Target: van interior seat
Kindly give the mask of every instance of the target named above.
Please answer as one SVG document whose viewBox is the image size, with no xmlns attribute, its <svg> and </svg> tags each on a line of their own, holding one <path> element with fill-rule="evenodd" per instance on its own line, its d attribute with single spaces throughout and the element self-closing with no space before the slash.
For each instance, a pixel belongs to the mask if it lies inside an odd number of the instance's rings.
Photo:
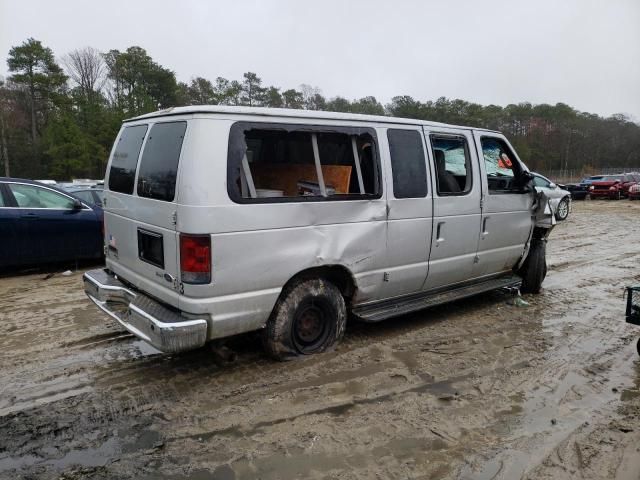
<svg viewBox="0 0 640 480">
<path fill-rule="evenodd" d="M 438 189 L 440 193 L 458 193 L 462 191 L 458 182 L 453 174 L 446 170 L 445 155 L 442 150 L 434 150 L 435 160 L 437 173 Z"/>
</svg>

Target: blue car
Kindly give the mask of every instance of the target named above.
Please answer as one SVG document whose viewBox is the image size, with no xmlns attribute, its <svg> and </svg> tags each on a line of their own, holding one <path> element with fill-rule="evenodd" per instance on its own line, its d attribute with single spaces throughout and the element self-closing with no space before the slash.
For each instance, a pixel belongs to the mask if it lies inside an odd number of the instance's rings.
<svg viewBox="0 0 640 480">
<path fill-rule="evenodd" d="M 0 177 L 0 269 L 78 260 L 99 259 L 103 256 L 103 241 L 102 228 L 103 212 L 101 208 L 87 203 L 69 193 L 52 186 L 29 180 Z"/>
</svg>

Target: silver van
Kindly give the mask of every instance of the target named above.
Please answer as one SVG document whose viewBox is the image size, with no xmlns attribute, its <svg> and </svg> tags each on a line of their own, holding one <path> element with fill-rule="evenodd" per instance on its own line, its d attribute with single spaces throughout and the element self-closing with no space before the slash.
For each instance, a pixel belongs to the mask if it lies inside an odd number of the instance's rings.
<svg viewBox="0 0 640 480">
<path fill-rule="evenodd" d="M 207 341 L 262 329 L 266 351 L 280 359 L 325 351 L 341 339 L 349 313 L 362 321 L 374 322 L 502 287 L 519 287 L 524 292 L 539 292 L 546 272 L 545 243 L 555 221 L 547 199 L 533 188 L 530 174 L 506 138 L 498 132 L 408 119 L 325 112 L 241 107 L 197 106 L 168 109 L 125 121 L 114 144 L 106 172 L 104 198 L 106 268 L 84 274 L 85 292 L 94 303 L 134 334 L 165 353 L 202 347 Z"/>
</svg>

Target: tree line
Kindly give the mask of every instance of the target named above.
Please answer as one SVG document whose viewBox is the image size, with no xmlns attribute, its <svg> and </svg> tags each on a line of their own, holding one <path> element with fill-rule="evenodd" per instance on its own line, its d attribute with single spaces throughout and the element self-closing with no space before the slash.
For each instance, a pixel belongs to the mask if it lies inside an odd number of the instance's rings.
<svg viewBox="0 0 640 480">
<path fill-rule="evenodd" d="M 258 106 L 331 111 L 396 116 L 500 130 L 508 136 L 523 160 L 534 170 L 554 170 L 580 169 L 587 174 L 604 167 L 626 169 L 640 166 L 640 126 L 624 115 L 618 114 L 605 118 L 598 115 L 579 111 L 563 103 L 534 105 L 526 102 L 504 106 L 486 105 L 442 97 L 424 102 L 408 96 L 394 96 L 389 104 L 383 106 L 373 95 L 352 100 L 342 97 L 325 98 L 320 89 L 306 84 L 287 89 L 265 85 L 255 72 L 247 72 L 238 80 L 196 77 L 187 83 L 177 81 L 175 73 L 154 61 L 142 47 L 132 46 L 124 51 L 114 50 L 103 52 L 87 47 L 69 52 L 56 61 L 53 51 L 32 38 L 9 50 L 7 62 L 10 75 L 0 83 L 0 174 L 33 178 L 102 178 L 112 144 L 123 119 L 174 106 L 211 104 Z"/>
</svg>

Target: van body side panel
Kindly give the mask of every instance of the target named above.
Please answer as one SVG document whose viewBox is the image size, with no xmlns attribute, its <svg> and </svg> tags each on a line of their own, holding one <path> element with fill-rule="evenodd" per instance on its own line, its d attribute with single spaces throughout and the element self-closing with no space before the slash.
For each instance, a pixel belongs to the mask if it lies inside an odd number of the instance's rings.
<svg viewBox="0 0 640 480">
<path fill-rule="evenodd" d="M 181 171 L 180 200 L 178 207 L 178 231 L 185 233 L 210 233 L 212 241 L 212 283 L 208 285 L 183 285 L 184 293 L 181 297 L 181 308 L 191 313 L 210 313 L 212 324 L 223 325 L 227 333 L 235 324 L 238 330 L 228 334 L 260 328 L 267 320 L 282 288 L 297 273 L 317 266 L 340 265 L 349 270 L 357 282 L 356 302 L 380 299 L 386 256 L 386 208 L 385 193 L 378 199 L 242 204 L 235 203 L 229 197 L 226 189 L 228 137 L 233 120 L 199 118 L 191 122 L 191 132 L 197 132 L 197 141 L 191 163 L 186 163 Z"/>
<path fill-rule="evenodd" d="M 486 169 L 483 158 L 480 159 L 484 203 L 482 213 L 484 229 L 479 238 L 478 249 L 478 262 L 474 265 L 473 276 L 481 276 L 511 270 L 517 263 L 524 253 L 534 225 L 532 208 L 534 200 L 534 195 L 528 192 L 516 193 L 491 193 L 488 189 Z M 515 156 L 517 161 L 523 165 L 514 149 L 503 135 L 479 131 L 474 131 L 474 139 L 477 150 L 482 155 L 481 137 L 491 137 L 501 139 L 507 144 Z"/>
<path fill-rule="evenodd" d="M 381 298 L 389 298 L 419 291 L 423 284 L 428 273 L 428 260 L 431 247 L 433 212 L 433 198 L 431 185 L 428 186 L 427 195 L 422 198 L 396 198 L 393 189 L 393 176 L 387 132 L 387 128 L 378 130 L 378 137 L 382 154 L 383 172 L 387 194 L 388 215 L 386 265 L 385 270 L 388 274 L 388 280 L 382 284 Z M 413 130 L 419 133 L 424 146 L 424 139 L 421 127 L 401 126 L 401 130 Z M 427 167 L 427 179 L 432 171 Z M 428 158 L 425 148 L 424 155 L 426 162 Z"/>
<path fill-rule="evenodd" d="M 429 129 L 425 127 L 424 132 L 429 154 L 430 171 L 434 172 L 431 187 L 434 194 L 433 235 L 429 263 L 429 274 L 423 286 L 423 291 L 469 280 L 473 278 L 472 274 L 481 222 L 480 202 L 481 198 L 481 185 L 478 160 L 473 147 L 473 138 L 468 130 L 443 128 Z M 439 195 L 437 191 L 436 173 L 434 155 L 430 137 L 439 134 L 465 138 L 468 146 L 472 179 L 471 191 L 463 195 Z"/>
</svg>

